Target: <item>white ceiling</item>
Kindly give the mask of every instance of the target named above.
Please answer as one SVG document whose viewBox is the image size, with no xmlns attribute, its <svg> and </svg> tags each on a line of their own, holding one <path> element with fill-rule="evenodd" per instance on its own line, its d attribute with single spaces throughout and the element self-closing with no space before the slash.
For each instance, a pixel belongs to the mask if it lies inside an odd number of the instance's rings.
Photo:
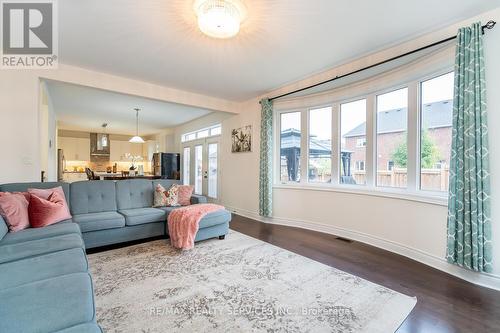
<svg viewBox="0 0 500 333">
<path fill-rule="evenodd" d="M 476 15 L 499 6 L 500 0 L 424 0 L 414 1 L 392 0 L 363 1 L 329 0 L 246 0 L 249 13 L 239 35 L 234 39 L 218 40 L 205 37 L 197 28 L 191 0 L 65 0 L 59 2 L 59 12 L 60 56 L 61 62 L 94 69 L 186 90 L 238 101 L 257 96 L 285 84 L 412 37 Z"/>
<path fill-rule="evenodd" d="M 46 81 L 48 92 L 54 107 L 60 129 L 96 132 L 100 132 L 102 123 L 108 123 L 107 132 L 115 134 L 135 135 L 136 121 L 136 114 L 133 109 L 137 107 L 141 109 L 139 116 L 139 134 L 144 136 L 158 133 L 167 128 L 176 126 L 208 114 L 213 111 L 178 104 L 165 102 L 76 85 L 52 81 Z"/>
</svg>

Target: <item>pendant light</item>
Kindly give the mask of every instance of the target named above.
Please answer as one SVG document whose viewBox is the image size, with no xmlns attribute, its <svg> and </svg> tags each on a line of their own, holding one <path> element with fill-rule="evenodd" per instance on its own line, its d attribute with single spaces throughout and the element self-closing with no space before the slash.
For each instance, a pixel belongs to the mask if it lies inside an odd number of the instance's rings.
<svg viewBox="0 0 500 333">
<path fill-rule="evenodd" d="M 139 113 L 140 109 L 138 108 L 134 108 L 134 109 L 136 112 L 136 136 L 132 137 L 129 141 L 131 143 L 145 143 L 145 142 L 142 137 L 139 136 L 139 132 L 138 128 L 139 122 Z"/>
</svg>

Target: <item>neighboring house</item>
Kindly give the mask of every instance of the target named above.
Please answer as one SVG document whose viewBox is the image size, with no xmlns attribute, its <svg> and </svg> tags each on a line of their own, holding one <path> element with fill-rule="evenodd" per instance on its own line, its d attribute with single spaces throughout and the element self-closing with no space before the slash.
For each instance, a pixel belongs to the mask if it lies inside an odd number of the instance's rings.
<svg viewBox="0 0 500 333">
<path fill-rule="evenodd" d="M 395 166 L 392 156 L 397 147 L 405 141 L 407 128 L 407 116 L 408 110 L 405 108 L 386 111 L 377 113 L 378 134 L 377 143 L 377 170 L 390 170 Z M 450 158 L 449 153 L 451 146 L 452 109 L 453 105 L 452 100 L 447 100 L 424 105 L 422 117 L 424 123 L 422 127 L 426 129 L 428 137 L 436 146 L 440 154 L 440 163 L 446 163 L 448 166 Z M 351 161 L 354 171 L 364 171 L 366 163 L 366 123 L 362 123 L 344 135 L 345 142 L 344 149 L 352 152 Z M 439 168 L 438 162 L 434 167 Z"/>
</svg>

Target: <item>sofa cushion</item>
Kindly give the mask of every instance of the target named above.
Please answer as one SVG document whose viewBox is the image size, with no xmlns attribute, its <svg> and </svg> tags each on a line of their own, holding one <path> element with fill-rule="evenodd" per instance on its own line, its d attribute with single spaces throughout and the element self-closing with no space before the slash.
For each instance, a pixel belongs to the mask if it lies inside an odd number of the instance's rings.
<svg viewBox="0 0 500 333">
<path fill-rule="evenodd" d="M 108 229 L 123 227 L 125 226 L 125 220 L 124 216 L 116 212 L 102 212 L 100 213 L 94 213 L 75 215 L 73 217 L 73 221 L 80 225 L 81 231 L 84 232 L 94 231 Z"/>
<path fill-rule="evenodd" d="M 73 233 L 64 235 L 17 243 L 4 245 L 0 244 L 0 263 L 4 263 L 37 256 L 58 251 L 75 248 L 85 248 L 80 234 Z"/>
<path fill-rule="evenodd" d="M 102 331 L 100 327 L 95 323 L 94 322 L 90 322 L 90 323 L 81 324 L 55 332 L 56 333 L 102 333 Z"/>
<path fill-rule="evenodd" d="M 0 298 L 2 302 L 0 309 L 0 332 L 22 332 L 29 333 L 33 332 L 42 333 L 53 332 L 77 325 L 93 321 L 95 312 L 91 278 L 88 273 L 75 273 L 35 282 L 16 287 L 0 290 Z"/>
<path fill-rule="evenodd" d="M 136 209 L 119 210 L 119 213 L 125 216 L 126 225 L 130 226 L 131 225 L 135 225 L 155 222 L 166 221 L 166 213 L 164 210 L 155 208 L 138 208 Z"/>
<path fill-rule="evenodd" d="M 73 223 L 69 220 L 52 225 L 42 228 L 30 228 L 14 233 L 8 233 L 0 242 L 0 246 L 8 244 L 13 244 L 17 243 L 24 242 L 62 235 L 71 234 L 75 234 L 80 235 L 80 227 L 75 223 Z"/>
<path fill-rule="evenodd" d="M 119 210 L 126 210 L 130 209 L 152 207 L 153 205 L 153 188 L 152 181 L 148 180 L 138 179 L 133 179 L 129 180 L 121 180 L 116 182 L 116 189 L 117 205 Z"/>
<path fill-rule="evenodd" d="M 71 211 L 73 215 L 104 212 L 115 211 L 117 210 L 116 199 L 116 189 L 114 181 L 82 181 L 78 182 L 75 182 L 70 185 L 71 193 Z"/>
<path fill-rule="evenodd" d="M 0 192 L 27 192 L 28 188 L 46 189 L 50 189 L 55 188 L 61 186 L 64 192 L 68 205 L 70 205 L 70 188 L 68 183 L 60 182 L 43 182 L 45 183 L 37 182 L 32 182 L 28 183 L 20 183 L 0 184 Z"/>
<path fill-rule="evenodd" d="M 8 232 L 8 228 L 7 225 L 2 217 L 0 215 L 0 242 Z"/>
<path fill-rule="evenodd" d="M 88 268 L 87 258 L 85 252 L 82 248 L 76 248 L 56 252 L 34 257 L 6 263 L 0 264 L 0 285 L 2 289 L 9 288 L 58 276 L 74 273 L 83 272 L 87 272 Z"/>
<path fill-rule="evenodd" d="M 199 226 L 200 229 L 209 227 L 230 222 L 231 218 L 231 214 L 229 211 L 225 210 L 219 210 L 217 211 L 211 212 L 201 219 Z M 180 207 L 162 207 L 158 209 L 164 210 L 168 218 L 168 214 L 173 210 L 178 208 Z"/>
<path fill-rule="evenodd" d="M 200 222 L 199 228 L 206 228 L 221 224 L 228 223 L 231 219 L 231 214 L 229 211 L 225 210 L 219 210 L 210 213 L 205 216 Z"/>
<path fill-rule="evenodd" d="M 160 208 L 157 208 L 162 210 L 166 213 L 166 217 L 168 217 L 168 214 L 175 209 L 177 209 L 181 207 L 181 206 L 177 207 L 158 207 Z"/>
</svg>

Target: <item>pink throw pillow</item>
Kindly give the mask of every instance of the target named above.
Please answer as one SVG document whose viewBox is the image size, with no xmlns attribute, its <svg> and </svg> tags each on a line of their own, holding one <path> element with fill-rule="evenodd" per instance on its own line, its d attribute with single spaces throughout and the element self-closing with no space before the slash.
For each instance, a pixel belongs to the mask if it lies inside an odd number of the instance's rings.
<svg viewBox="0 0 500 333">
<path fill-rule="evenodd" d="M 64 192 L 61 186 L 49 189 L 44 189 L 28 188 L 28 193 L 31 194 L 35 195 L 40 198 L 47 200 L 49 200 L 49 197 L 55 192 L 57 192 L 63 200 L 63 204 L 65 208 L 67 214 L 71 219 L 71 215 L 67 203 Z"/>
<path fill-rule="evenodd" d="M 48 200 L 39 197 L 33 194 L 31 194 L 28 210 L 29 214 L 30 223 L 33 228 L 43 227 L 72 218 L 68 212 L 65 200 L 56 190 L 49 196 Z"/>
<path fill-rule="evenodd" d="M 178 188 L 178 203 L 183 206 L 186 206 L 191 204 L 190 200 L 194 189 L 194 186 L 188 185 L 179 185 Z"/>
<path fill-rule="evenodd" d="M 28 203 L 29 194 L 17 192 L 16 193 L 0 192 L 0 214 L 4 219 L 8 226 L 10 232 L 16 232 L 27 228 L 30 226 L 29 222 L 28 207 L 29 201 Z"/>
</svg>

